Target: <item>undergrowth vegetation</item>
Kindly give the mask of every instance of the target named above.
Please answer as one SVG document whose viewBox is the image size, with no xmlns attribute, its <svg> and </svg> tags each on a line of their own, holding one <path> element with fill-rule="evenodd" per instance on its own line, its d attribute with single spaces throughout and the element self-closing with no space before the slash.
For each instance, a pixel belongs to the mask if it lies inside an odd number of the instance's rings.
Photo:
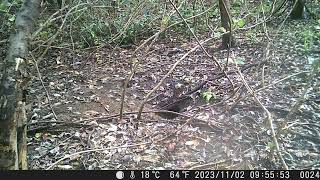
<svg viewBox="0 0 320 180">
<path fill-rule="evenodd" d="M 185 37 L 191 37 L 191 33 L 184 23 L 178 23 L 182 21 L 178 14 L 172 11 L 172 6 L 169 1 L 165 0 L 158 1 L 152 0 L 142 0 L 138 1 L 132 0 L 106 1 L 91 1 L 88 3 L 82 0 L 77 0 L 67 5 L 73 8 L 69 15 L 72 17 L 67 19 L 68 26 L 64 27 L 70 29 L 64 29 L 65 32 L 71 32 L 62 34 L 60 40 L 64 42 L 71 38 L 82 47 L 87 47 L 96 46 L 102 43 L 125 45 L 135 44 L 141 40 L 148 37 L 171 24 L 176 24 L 167 31 L 160 35 L 161 39 L 170 38 L 170 35 Z M 175 6 L 178 7 L 181 14 L 187 21 L 193 32 L 210 34 L 220 23 L 218 6 L 212 1 L 193 1 L 189 0 L 181 1 L 175 1 Z M 241 0 L 233 1 L 231 12 L 233 16 L 234 28 L 242 28 L 246 25 L 257 23 L 263 12 L 267 14 L 270 12 L 271 4 L 266 1 L 262 3 L 247 3 Z M 59 17 L 58 13 L 50 23 L 46 24 L 45 27 L 50 29 L 55 22 L 53 21 L 63 21 L 63 17 Z M 41 39 L 49 34 L 42 34 Z M 43 29 L 49 33 L 50 30 Z M 64 11 L 71 8 L 65 8 Z M 219 30 L 214 33 L 220 33 Z M 220 36 L 214 35 L 218 38 Z"/>
</svg>

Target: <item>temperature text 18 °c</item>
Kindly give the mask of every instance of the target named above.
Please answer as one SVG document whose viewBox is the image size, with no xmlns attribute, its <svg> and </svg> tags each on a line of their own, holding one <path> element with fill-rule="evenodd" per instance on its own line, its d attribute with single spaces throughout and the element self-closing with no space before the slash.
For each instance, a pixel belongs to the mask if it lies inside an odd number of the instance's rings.
<svg viewBox="0 0 320 180">
<path fill-rule="evenodd" d="M 152 170 L 153 171 L 147 171 L 143 170 L 142 172 L 141 170 L 141 178 L 144 179 L 159 179 L 160 177 L 160 171 L 156 171 Z"/>
</svg>

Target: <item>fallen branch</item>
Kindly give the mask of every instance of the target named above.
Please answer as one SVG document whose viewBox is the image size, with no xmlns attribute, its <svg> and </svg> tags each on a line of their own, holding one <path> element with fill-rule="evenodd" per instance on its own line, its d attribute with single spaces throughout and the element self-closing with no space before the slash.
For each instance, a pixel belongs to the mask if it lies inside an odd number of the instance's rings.
<svg viewBox="0 0 320 180">
<path fill-rule="evenodd" d="M 102 151 L 106 151 L 115 149 L 126 148 L 134 147 L 138 146 L 151 144 L 153 143 L 157 143 L 166 139 L 170 137 L 174 134 L 178 132 L 178 131 L 182 129 L 182 127 L 188 123 L 193 119 L 191 117 L 190 119 L 173 133 L 155 141 L 148 142 L 135 144 L 130 145 L 126 145 L 114 147 L 106 148 L 94 149 L 86 150 L 74 153 L 66 156 L 60 159 L 49 166 L 46 170 L 49 170 L 62 161 L 71 157 L 82 154 L 92 152 Z"/>
<path fill-rule="evenodd" d="M 46 88 L 42 79 L 42 77 L 38 67 L 38 63 L 35 59 L 32 53 L 30 51 L 30 54 L 34 62 L 35 67 L 38 75 L 38 77 L 41 83 L 43 88 L 44 88 L 48 101 L 49 106 L 54 116 L 55 120 L 58 120 L 57 116 L 52 106 L 52 105 L 51 101 L 50 96 Z"/>
<path fill-rule="evenodd" d="M 46 126 L 42 126 L 39 128 L 29 129 L 28 132 L 32 132 L 36 131 L 40 129 L 41 130 L 55 127 L 56 128 L 61 126 L 74 125 L 88 125 L 83 123 L 84 122 L 88 122 L 97 121 L 98 123 L 110 121 L 114 118 L 120 116 L 120 114 L 114 114 L 116 115 L 103 116 L 85 119 L 83 119 L 76 121 L 72 122 L 66 121 L 40 121 L 33 123 L 29 123 L 28 126 L 31 126 L 39 124 L 49 123 L 50 124 Z M 162 110 L 153 110 L 149 111 L 144 111 L 141 113 L 156 113 L 154 114 L 161 113 L 170 113 L 187 118 L 191 118 L 194 120 L 196 120 L 195 124 L 197 125 L 201 125 L 205 124 L 218 133 L 220 133 L 224 130 L 219 127 L 201 119 L 196 118 L 185 114 L 172 111 Z M 139 112 L 137 111 L 135 112 L 128 112 L 122 114 L 124 115 L 131 115 L 136 114 Z M 165 120 L 168 122 L 171 122 L 178 123 L 183 121 L 179 121 L 175 120 L 176 121 Z M 158 122 L 156 121 L 147 121 L 150 122 Z M 54 123 L 54 125 L 51 124 Z"/>
<path fill-rule="evenodd" d="M 141 114 L 143 110 L 143 108 L 145 104 L 148 100 L 151 94 L 155 92 L 160 86 L 164 81 L 173 71 L 180 62 L 186 58 L 186 57 L 197 49 L 199 48 L 199 44 L 192 49 L 186 53 L 177 61 L 176 62 L 170 69 L 167 73 L 153 89 L 146 95 L 144 99 L 139 108 L 139 111 L 137 119 L 140 120 L 141 118 Z M 211 40 L 213 38 L 210 38 L 200 43 L 203 44 Z"/>
<path fill-rule="evenodd" d="M 60 159 L 53 163 L 47 168 L 46 169 L 46 170 L 50 170 L 51 169 L 62 161 L 66 159 L 70 158 L 74 156 L 86 153 L 102 151 L 106 151 L 115 149 L 126 148 L 134 147 L 144 145 L 150 144 L 153 142 L 147 142 L 143 143 L 129 145 L 126 145 L 114 147 L 107 148 L 95 149 L 91 149 L 77 152 L 66 156 Z"/>
<path fill-rule="evenodd" d="M 248 85 L 242 74 L 240 70 L 238 70 L 239 75 L 243 82 L 245 86 L 250 93 L 254 98 L 255 100 L 258 104 L 265 112 L 267 115 L 267 121 L 268 121 L 272 136 L 274 143 L 278 153 L 278 155 L 285 170 L 288 170 L 288 167 L 283 158 L 281 152 L 279 144 L 277 139 L 276 136 L 274 128 L 272 116 L 268 109 L 265 107 L 257 97 L 254 90 Z"/>
<path fill-rule="evenodd" d="M 282 155 L 278 141 L 276 135 L 274 128 L 272 116 L 268 109 L 264 106 L 260 100 L 256 95 L 256 92 L 249 86 L 240 70 L 239 69 L 236 62 L 234 62 L 235 65 L 238 71 L 238 74 L 246 88 L 253 97 L 256 102 L 265 112 L 267 116 L 266 118 L 270 128 L 273 141 L 275 146 L 280 160 L 284 169 L 288 171 L 288 167 Z M 264 24 L 264 28 L 265 34 L 268 39 L 267 43 L 268 43 L 266 47 L 267 47 L 266 52 L 268 52 L 269 44 L 271 41 L 269 38 L 267 30 L 266 32 L 266 27 Z M 267 61 L 269 57 L 267 55 L 269 54 L 266 54 L 265 58 Z M 264 15 L 264 10 L 263 13 Z"/>
<path fill-rule="evenodd" d="M 183 21 L 185 25 L 186 25 L 193 36 L 198 44 L 198 45 L 208 57 L 213 59 L 214 63 L 218 66 L 219 70 L 221 70 L 232 85 L 233 87 L 233 83 L 224 70 L 218 60 L 215 56 L 209 54 L 204 47 L 200 42 L 198 38 L 194 33 L 190 26 L 189 25 L 186 20 L 179 11 L 175 5 L 172 1 L 173 0 L 169 0 L 169 1 L 176 11 L 180 17 Z"/>
<path fill-rule="evenodd" d="M 145 54 L 143 58 L 144 59 L 146 55 L 149 51 L 151 47 L 155 42 L 158 38 L 161 32 L 165 31 L 167 29 L 166 25 L 165 27 L 162 27 L 159 32 L 150 37 L 146 40 L 138 47 L 137 47 L 133 53 L 131 60 L 132 61 L 134 62 L 134 65 L 131 71 L 131 72 L 124 82 L 123 85 L 121 96 L 120 114 L 119 118 L 119 122 L 123 121 L 122 120 L 123 115 L 123 111 L 125 96 L 126 90 L 129 83 L 133 77 L 137 69 L 140 64 L 140 60 L 135 61 L 133 58 L 134 58 L 138 50 L 139 50 L 147 44 L 145 43 L 147 43 L 152 40 L 152 41 L 146 49 L 144 53 Z M 171 12 L 168 18 L 169 18 L 175 13 Z M 179 9 L 181 7 L 180 5 Z"/>
<path fill-rule="evenodd" d="M 263 87 L 256 90 L 255 91 L 256 93 L 262 91 L 275 85 L 280 83 L 281 82 L 296 76 L 304 73 L 308 73 L 310 71 L 300 71 L 302 72 L 295 73 L 280 79 L 275 81 L 274 82 L 267 85 Z M 226 111 L 230 111 L 231 110 L 241 101 L 242 101 L 247 98 L 250 94 L 246 94 L 246 95 L 238 99 L 231 107 L 226 110 Z"/>
</svg>

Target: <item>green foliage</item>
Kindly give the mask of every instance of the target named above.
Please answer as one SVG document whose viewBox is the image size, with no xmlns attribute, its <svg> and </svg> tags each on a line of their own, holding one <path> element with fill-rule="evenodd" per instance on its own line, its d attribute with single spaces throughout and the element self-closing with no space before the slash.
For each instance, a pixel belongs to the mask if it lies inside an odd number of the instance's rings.
<svg viewBox="0 0 320 180">
<path fill-rule="evenodd" d="M 234 15 L 239 14 L 243 8 L 243 3 L 239 0 L 234 1 L 231 5 L 232 9 L 231 7 L 231 13 Z"/>
<path fill-rule="evenodd" d="M 268 150 L 273 150 L 275 148 L 275 144 L 272 142 L 268 142 L 267 147 Z"/>
<path fill-rule="evenodd" d="M 201 94 L 201 96 L 207 103 L 211 102 L 209 101 L 216 98 L 214 93 L 209 90 L 204 92 Z"/>
<path fill-rule="evenodd" d="M 10 14 L 8 18 L 8 21 L 13 22 L 15 21 L 16 15 L 12 15 Z"/>
<path fill-rule="evenodd" d="M 6 2 L 1 1 L 0 4 L 0 13 L 9 13 L 10 9 L 13 8 L 18 8 L 22 5 L 23 1 L 21 0 L 14 0 Z"/>
<path fill-rule="evenodd" d="M 320 38 L 320 20 L 318 20 L 318 21 L 314 26 L 313 28 L 307 28 L 302 30 L 298 35 L 298 36 L 301 40 L 303 44 L 303 48 L 305 53 L 307 53 L 312 50 L 315 46 L 314 46 L 316 42 L 319 42 Z"/>
<path fill-rule="evenodd" d="M 135 43 L 137 41 L 144 39 L 174 23 L 182 21 L 180 17 L 177 13 L 173 13 L 172 17 L 168 16 L 172 13 L 172 7 L 169 3 L 165 4 L 161 4 L 155 0 L 147 0 L 143 1 L 127 0 L 118 1 L 118 7 L 116 11 L 110 7 L 110 1 L 102 1 L 100 0 L 96 3 L 100 5 L 104 4 L 111 8 L 88 8 L 87 10 L 76 13 L 74 16 L 78 18 L 73 25 L 80 30 L 73 33 L 74 39 L 83 42 L 84 47 L 97 45 L 105 42 L 118 44 L 122 45 Z M 179 10 L 182 15 L 187 21 L 191 28 L 191 31 L 187 27 L 183 22 L 171 28 L 166 34 L 173 33 L 182 37 L 187 36 L 191 36 L 193 32 L 209 30 L 206 22 L 207 20 L 205 15 L 196 18 L 196 22 L 193 18 L 187 19 L 206 10 L 208 6 L 203 6 L 203 2 L 197 1 L 196 2 L 195 6 L 193 6 L 193 1 L 181 1 L 183 4 Z M 219 15 L 217 9 L 212 8 L 208 13 L 208 17 L 215 15 Z M 160 37 L 166 37 L 163 32 Z M 181 5 L 178 3 L 177 7 Z"/>
<path fill-rule="evenodd" d="M 221 38 L 222 34 L 222 33 L 218 31 L 219 32 L 215 32 L 214 34 L 214 38 L 218 39 Z"/>
<path fill-rule="evenodd" d="M 1 3 L 0 6 L 0 12 L 4 13 L 8 13 L 9 7 L 8 9 L 8 5 L 7 7 L 4 3 Z"/>
<path fill-rule="evenodd" d="M 235 30 L 236 28 L 240 28 L 244 27 L 246 23 L 245 19 L 239 18 L 241 19 L 233 19 L 234 25 Z"/>
<path fill-rule="evenodd" d="M 9 36 L 10 33 L 4 33 L 2 32 L 10 31 L 14 23 L 16 16 L 17 15 L 15 15 L 21 6 L 22 5 L 22 1 L 20 0 L 12 0 L 14 1 L 7 2 L 5 3 L 4 1 L 0 2 L 0 16 L 1 28 L 0 26 L 1 32 L 4 34 L 0 37 L 3 39 L 9 38 L 5 36 Z"/>
<path fill-rule="evenodd" d="M 183 21 L 180 17 L 173 9 L 170 3 L 161 3 L 155 0 L 143 0 L 139 1 L 133 0 L 117 0 L 116 5 L 112 4 L 113 1 L 108 1 L 99 0 L 95 1 L 90 1 L 90 5 L 85 5 L 73 10 L 71 17 L 68 17 L 66 24 L 71 24 L 71 33 L 65 33 L 60 36 L 61 40 L 70 39 L 71 35 L 74 42 L 80 42 L 83 47 L 88 47 L 98 45 L 102 43 L 120 44 L 121 45 L 131 44 L 147 38 L 162 29 L 164 29 L 172 24 Z M 185 18 L 191 29 L 188 28 L 184 22 L 178 24 L 161 34 L 159 38 L 165 38 L 173 34 L 177 37 L 183 38 L 188 37 L 193 37 L 191 32 L 198 33 L 211 32 L 207 25 L 214 27 L 219 21 L 220 13 L 219 8 L 212 8 L 204 14 L 195 18 L 190 17 L 201 13 L 215 4 L 208 1 L 180 1 L 176 5 L 179 9 L 180 14 Z M 256 15 L 261 18 L 261 12 L 262 6 L 267 13 L 269 5 L 265 0 L 264 3 L 246 3 L 242 0 L 234 0 L 231 5 L 231 13 L 233 18 L 233 26 L 236 28 L 241 28 L 248 24 L 256 23 Z M 73 7 L 82 3 L 86 3 L 89 1 L 80 0 L 78 1 L 72 1 L 68 10 Z M 215 38 L 221 38 L 222 31 L 213 33 Z M 253 31 L 248 38 L 256 42 L 256 37 Z M 14 16 L 6 19 L 14 20 Z M 69 32 L 68 28 L 63 30 Z"/>
<path fill-rule="evenodd" d="M 14 10 L 16 10 L 21 6 L 22 2 L 23 1 L 18 0 L 14 0 L 14 1 L 6 3 L 2 2 L 0 4 L 0 14 L 2 22 L 6 22 L 4 21 L 6 20 L 10 22 L 8 23 L 16 21 L 15 20 L 15 15 L 16 11 Z"/>
<path fill-rule="evenodd" d="M 102 21 L 101 19 L 92 19 L 90 23 L 86 26 L 82 26 L 81 30 L 80 31 L 83 39 L 85 40 L 86 46 L 93 46 L 98 44 L 104 40 L 104 38 L 111 35 L 111 29 L 114 28 L 109 26 L 111 25 L 107 23 Z"/>
<path fill-rule="evenodd" d="M 259 13 L 265 12 L 264 13 L 270 12 L 271 7 L 272 9 L 271 4 L 273 3 L 265 2 L 264 3 L 260 3 L 260 5 L 259 5 L 257 10 L 258 10 Z"/>
<path fill-rule="evenodd" d="M 314 35 L 313 31 L 312 31 L 309 29 L 305 29 L 302 33 L 301 31 L 301 36 L 302 36 L 304 45 L 304 49 L 306 52 L 310 50 L 311 46 L 313 45 Z"/>
<path fill-rule="evenodd" d="M 193 9 L 193 2 L 190 1 L 189 3 L 185 3 L 179 10 L 181 14 L 186 20 L 191 28 L 189 30 L 185 23 L 183 23 L 183 22 L 173 27 L 173 31 L 178 33 L 183 36 L 192 36 L 191 30 L 194 34 L 196 31 L 203 30 L 205 27 L 206 23 L 204 18 L 203 17 L 201 18 L 197 17 L 195 20 L 194 18 L 188 19 L 188 18 L 198 14 L 202 12 L 204 10 L 201 6 L 200 4 L 196 3 L 195 5 L 195 9 Z M 172 23 L 180 22 L 181 20 L 180 15 L 179 17 L 177 13 L 175 13 L 171 19 L 170 23 L 168 24 L 174 24 Z"/>
<path fill-rule="evenodd" d="M 245 26 L 245 19 L 240 19 L 237 21 L 237 25 L 240 29 L 241 28 Z"/>
<path fill-rule="evenodd" d="M 133 0 L 125 0 L 121 1 L 118 1 L 118 6 L 116 10 L 112 8 L 109 1 L 100 1 L 96 3 L 100 5 L 104 4 L 110 8 L 89 8 L 84 12 L 79 12 L 77 15 L 79 16 L 77 21 L 75 21 L 74 26 L 81 28 L 74 37 L 83 42 L 85 47 L 97 45 L 104 42 L 124 44 L 129 44 L 135 42 L 137 38 L 143 35 L 148 35 L 155 30 L 150 27 L 156 27 L 159 25 L 155 25 L 153 21 L 155 14 L 154 14 L 148 10 L 153 9 L 157 9 L 157 2 L 151 1 L 150 0 L 145 3 L 137 2 Z"/>
</svg>

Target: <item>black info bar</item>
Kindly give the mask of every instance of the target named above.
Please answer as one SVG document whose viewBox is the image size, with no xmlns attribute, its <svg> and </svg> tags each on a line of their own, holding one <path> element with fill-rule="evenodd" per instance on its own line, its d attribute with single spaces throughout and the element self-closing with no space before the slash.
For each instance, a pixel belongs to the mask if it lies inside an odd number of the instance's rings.
<svg viewBox="0 0 320 180">
<path fill-rule="evenodd" d="M 27 171 L 0 171 L 0 177 L 7 178 L 28 178 L 28 176 L 34 180 L 38 177 L 43 180 L 43 177 L 52 177 L 55 179 L 62 177 L 81 178 L 85 178 L 88 180 L 102 179 L 109 180 L 135 180 L 133 179 L 155 180 L 186 179 L 190 180 L 199 179 L 267 179 L 320 179 L 320 170 L 50 170 L 46 171 L 38 170 L 31 170 Z"/>
</svg>

